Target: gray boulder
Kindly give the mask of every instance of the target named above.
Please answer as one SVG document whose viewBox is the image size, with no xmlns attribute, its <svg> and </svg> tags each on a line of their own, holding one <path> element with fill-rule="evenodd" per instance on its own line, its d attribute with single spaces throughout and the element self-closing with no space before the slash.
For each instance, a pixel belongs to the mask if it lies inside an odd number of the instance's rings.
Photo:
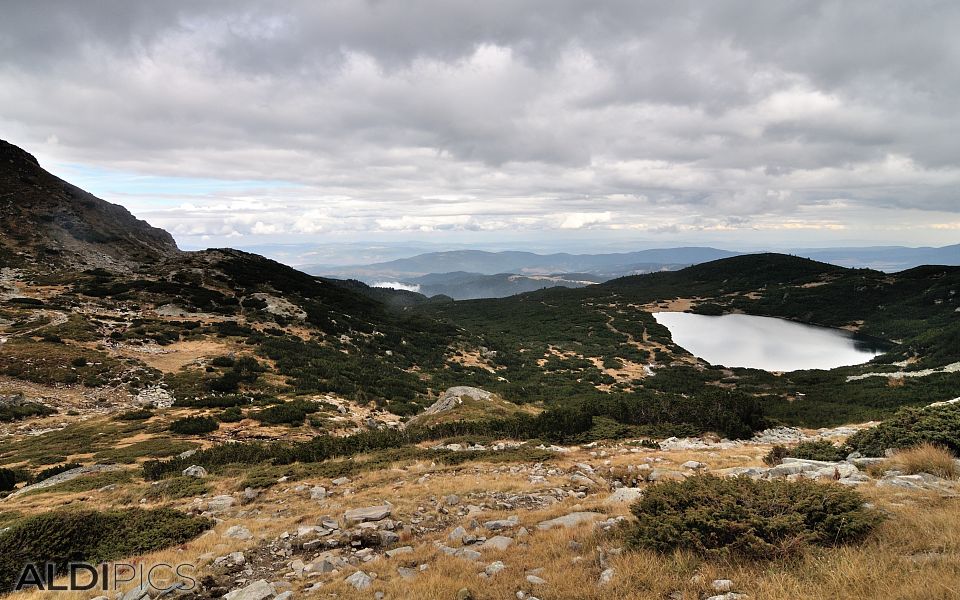
<svg viewBox="0 0 960 600">
<path fill-rule="evenodd" d="M 591 512 L 575 512 L 559 517 L 541 522 L 537 526 L 538 529 L 544 531 L 559 527 L 568 528 L 591 522 L 604 517 L 603 513 Z"/>
<path fill-rule="evenodd" d="M 373 506 L 353 509 L 349 510 L 344 513 L 344 520 L 349 524 L 380 521 L 390 516 L 392 512 L 392 506 L 386 505 Z"/>
<path fill-rule="evenodd" d="M 192 465 L 182 471 L 182 475 L 189 477 L 202 478 L 207 476 L 208 474 L 207 470 L 203 467 L 198 465 Z"/>
<path fill-rule="evenodd" d="M 245 587 L 229 592 L 223 596 L 224 600 L 265 600 L 275 595 L 276 591 L 273 585 L 262 578 Z"/>
</svg>

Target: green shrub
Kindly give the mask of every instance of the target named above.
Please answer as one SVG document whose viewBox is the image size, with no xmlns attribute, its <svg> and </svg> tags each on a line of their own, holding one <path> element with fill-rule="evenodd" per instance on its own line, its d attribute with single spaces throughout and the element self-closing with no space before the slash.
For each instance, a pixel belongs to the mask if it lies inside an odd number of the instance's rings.
<svg viewBox="0 0 960 600">
<path fill-rule="evenodd" d="M 35 402 L 23 402 L 21 403 L 9 404 L 0 406 L 0 422 L 9 422 L 16 421 L 33 416 L 45 416 L 56 413 L 56 410 Z"/>
<path fill-rule="evenodd" d="M 147 420 L 153 416 L 153 412 L 147 409 L 138 409 L 129 411 L 116 415 L 113 419 L 124 421 L 128 421 Z"/>
<path fill-rule="evenodd" d="M 803 441 L 793 448 L 788 450 L 788 456 L 795 458 L 808 460 L 829 461 L 833 462 L 844 460 L 849 451 L 844 447 L 839 447 L 827 440 Z"/>
<path fill-rule="evenodd" d="M 769 466 L 775 466 L 781 464 L 785 457 L 789 456 L 789 452 L 788 448 L 782 445 L 774 445 L 763 459 L 764 463 Z"/>
<path fill-rule="evenodd" d="M 669 481 L 651 487 L 631 509 L 638 520 L 629 531 L 629 541 L 632 545 L 665 552 L 681 549 L 709 557 L 763 559 L 780 558 L 798 554 L 810 545 L 827 546 L 861 540 L 881 521 L 880 513 L 864 507 L 863 497 L 856 491 L 837 484 L 825 484 L 809 481 L 755 481 L 745 477 L 724 479 L 703 474 L 679 482 Z"/>
<path fill-rule="evenodd" d="M 301 400 L 295 400 L 279 404 L 251 413 L 252 418 L 266 424 L 275 424 L 302 425 L 307 415 L 317 412 L 320 408 L 319 403 Z"/>
<path fill-rule="evenodd" d="M 241 421 L 244 417 L 242 410 L 238 407 L 230 407 L 221 412 L 218 418 L 222 423 L 232 423 Z"/>
<path fill-rule="evenodd" d="M 17 521 L 10 528 L 0 534 L 0 590 L 11 590 L 24 564 L 49 562 L 56 565 L 58 572 L 63 572 L 68 562 L 82 561 L 96 563 L 137 555 L 182 543 L 194 538 L 213 525 L 212 521 L 168 509 L 148 510 L 130 509 L 119 511 L 102 512 L 91 510 L 61 510 L 45 513 Z"/>
<path fill-rule="evenodd" d="M 212 358 L 209 364 L 214 367 L 229 368 L 234 366 L 235 362 L 234 358 L 230 356 L 220 356 Z"/>
<path fill-rule="evenodd" d="M 203 416 L 191 416 L 178 419 L 172 422 L 169 427 L 169 430 L 174 433 L 184 435 L 199 435 L 209 433 L 218 429 L 220 425 L 215 418 Z"/>
<path fill-rule="evenodd" d="M 0 468 L 0 492 L 11 491 L 15 488 L 17 481 L 16 473 L 12 470 L 7 468 Z"/>
<path fill-rule="evenodd" d="M 913 447 L 926 442 L 946 447 L 955 454 L 960 454 L 960 403 L 936 407 L 916 408 L 912 407 L 902 408 L 890 418 L 873 428 L 861 430 L 848 438 L 847 445 L 867 456 L 883 457 L 887 448 L 897 449 Z"/>
<path fill-rule="evenodd" d="M 174 499 L 179 499 L 200 496 L 209 492 L 210 488 L 201 478 L 181 476 L 159 482 L 152 486 L 143 496 L 149 500 Z"/>
</svg>

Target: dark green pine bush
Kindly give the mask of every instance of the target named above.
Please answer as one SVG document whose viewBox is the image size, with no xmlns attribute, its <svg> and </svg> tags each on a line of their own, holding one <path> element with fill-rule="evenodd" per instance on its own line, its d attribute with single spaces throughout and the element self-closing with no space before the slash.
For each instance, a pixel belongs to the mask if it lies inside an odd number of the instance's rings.
<svg viewBox="0 0 960 600">
<path fill-rule="evenodd" d="M 239 407 L 233 406 L 235 407 L 230 407 L 222 411 L 218 417 L 221 422 L 226 423 L 232 423 L 241 421 L 245 417 L 242 411 Z"/>
<path fill-rule="evenodd" d="M 875 427 L 857 432 L 846 441 L 849 446 L 867 456 L 883 457 L 887 448 L 898 449 L 912 447 L 927 442 L 948 448 L 955 454 L 960 454 L 960 403 L 936 407 L 906 407 L 899 410 L 890 418 Z"/>
<path fill-rule="evenodd" d="M 194 538 L 214 525 L 212 521 L 165 508 L 153 510 L 132 509 L 103 512 L 92 510 L 58 510 L 30 517 L 16 522 L 0 535 L 0 592 L 11 589 L 26 563 L 55 563 L 62 572 L 68 562 L 84 561 L 94 563 L 137 555 L 182 543 Z"/>
<path fill-rule="evenodd" d="M 7 468 L 0 468 L 0 492 L 11 491 L 15 488 L 17 481 L 16 473 L 12 470 Z"/>
<path fill-rule="evenodd" d="M 212 432 L 219 428 L 219 424 L 215 418 L 203 416 L 191 416 L 175 420 L 169 425 L 169 430 L 174 433 L 184 435 L 198 435 Z"/>
<path fill-rule="evenodd" d="M 628 539 L 631 545 L 663 552 L 685 550 L 709 557 L 753 559 L 757 560 L 783 558 L 799 554 L 811 545 L 828 546 L 861 540 L 881 521 L 880 513 L 864 507 L 864 499 L 857 491 L 837 484 L 825 484 L 808 481 L 756 481 L 745 477 L 724 479 L 703 474 L 679 482 L 669 481 L 652 486 L 631 509 L 638 521 L 629 528 Z"/>
<path fill-rule="evenodd" d="M 280 404 L 274 405 L 252 413 L 250 416 L 264 424 L 273 424 L 302 425 L 307 415 L 317 412 L 321 408 L 318 403 L 304 400 L 295 400 Z"/>
<path fill-rule="evenodd" d="M 849 448 L 845 446 L 836 446 L 828 440 L 816 440 L 802 442 L 793 447 L 774 446 L 764 458 L 764 463 L 772 466 L 781 464 L 784 457 L 789 457 L 808 460 L 828 461 L 833 462 L 844 460 L 849 452 Z"/>
</svg>

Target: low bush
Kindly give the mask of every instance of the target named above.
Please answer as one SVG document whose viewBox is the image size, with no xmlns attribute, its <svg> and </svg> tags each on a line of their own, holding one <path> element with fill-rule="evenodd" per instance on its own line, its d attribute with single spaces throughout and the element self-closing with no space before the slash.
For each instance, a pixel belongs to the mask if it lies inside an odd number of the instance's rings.
<svg viewBox="0 0 960 600">
<path fill-rule="evenodd" d="M 21 420 L 33 416 L 45 416 L 56 413 L 56 410 L 35 402 L 23 402 L 21 403 L 9 404 L 0 406 L 0 422 L 9 422 Z"/>
<path fill-rule="evenodd" d="M 908 474 L 927 473 L 945 478 L 956 479 L 960 474 L 960 468 L 957 464 L 954 456 L 947 448 L 926 442 L 914 447 L 896 451 L 889 462 L 893 468 Z"/>
<path fill-rule="evenodd" d="M 15 488 L 17 481 L 16 473 L 12 470 L 7 468 L 0 468 L 0 492 L 11 491 Z"/>
<path fill-rule="evenodd" d="M 824 461 L 829 461 L 834 462 L 844 460 L 849 452 L 846 448 L 833 445 L 830 441 L 823 440 L 801 442 L 794 447 L 787 450 L 787 456 L 800 459 Z"/>
<path fill-rule="evenodd" d="M 130 421 L 147 420 L 153 416 L 153 412 L 147 409 L 136 409 L 119 414 L 114 417 L 114 419 L 124 421 Z"/>
<path fill-rule="evenodd" d="M 172 422 L 169 427 L 169 430 L 174 433 L 184 435 L 199 435 L 213 432 L 219 428 L 219 424 L 216 419 L 211 417 L 199 416 L 191 416 L 178 419 Z"/>
<path fill-rule="evenodd" d="M 763 458 L 764 463 L 769 466 L 776 466 L 782 463 L 783 459 L 789 455 L 789 451 L 788 448 L 782 445 L 774 445 L 771 449 Z"/>
<path fill-rule="evenodd" d="M 230 407 L 221 412 L 218 418 L 222 423 L 232 423 L 241 421 L 244 417 L 242 410 L 238 407 Z"/>
<path fill-rule="evenodd" d="M 4 550 L 0 555 L 0 591 L 11 590 L 25 564 L 53 563 L 61 574 L 68 563 L 82 561 L 96 563 L 137 555 L 182 543 L 194 538 L 213 525 L 212 521 L 168 509 L 146 510 L 131 509 L 105 512 L 90 510 L 59 510 L 41 514 L 14 522 L 10 528 L 0 533 L 0 545 Z"/>
<path fill-rule="evenodd" d="M 277 404 L 255 412 L 251 413 L 252 418 L 265 424 L 275 424 L 302 425 L 307 415 L 317 412 L 320 408 L 319 403 L 301 400 L 294 400 L 281 404 Z"/>
<path fill-rule="evenodd" d="M 887 449 L 900 449 L 913 447 L 927 442 L 944 447 L 955 454 L 960 453 L 960 403 L 934 407 L 906 407 L 899 410 L 891 417 L 875 427 L 862 430 L 849 437 L 846 444 L 866 456 L 883 457 Z"/>
<path fill-rule="evenodd" d="M 201 478 L 181 476 L 165 480 L 154 484 L 143 496 L 149 500 L 174 499 L 179 499 L 200 496 L 209 492 L 210 488 Z"/>
<path fill-rule="evenodd" d="M 878 512 L 864 507 L 863 497 L 856 491 L 837 484 L 823 484 L 810 481 L 756 481 L 745 477 L 725 479 L 702 474 L 679 482 L 669 481 L 652 487 L 630 508 L 638 520 L 627 533 L 630 545 L 665 552 L 685 550 L 709 557 L 754 559 L 758 560 L 787 557 L 801 553 L 810 545 L 828 546 L 861 540 L 882 520 Z"/>
</svg>

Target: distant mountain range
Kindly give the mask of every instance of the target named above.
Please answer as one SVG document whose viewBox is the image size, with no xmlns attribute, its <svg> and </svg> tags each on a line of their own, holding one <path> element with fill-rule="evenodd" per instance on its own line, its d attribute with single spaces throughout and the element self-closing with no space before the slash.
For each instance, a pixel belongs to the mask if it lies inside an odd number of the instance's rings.
<svg viewBox="0 0 960 600">
<path fill-rule="evenodd" d="M 351 266 L 320 272 L 317 267 L 302 267 L 306 272 L 331 276 L 344 276 L 362 278 L 411 278 L 436 273 L 466 272 L 487 275 L 508 273 L 526 275 L 540 275 L 560 273 L 587 273 L 608 278 L 685 266 L 735 256 L 742 253 L 703 247 L 682 247 L 678 248 L 646 250 L 625 253 L 585 254 L 556 253 L 544 255 L 517 251 L 491 252 L 476 250 L 460 250 L 426 253 L 411 257 L 366 265 Z"/>
<path fill-rule="evenodd" d="M 807 249 L 790 251 L 794 255 L 851 268 L 868 268 L 888 272 L 896 272 L 924 265 L 942 265 L 955 266 L 960 265 L 960 244 L 941 247 L 922 247 L 914 248 L 898 246 L 887 246 L 844 248 Z"/>
<path fill-rule="evenodd" d="M 308 266 L 302 268 L 308 273 L 330 277 L 358 279 L 371 285 L 414 291 L 428 296 L 445 295 L 457 300 L 503 297 L 550 287 L 580 287 L 620 277 L 662 271 L 672 271 L 696 264 L 748 254 L 708 247 L 679 247 L 622 253 L 584 254 L 559 253 L 545 254 L 517 251 L 492 252 L 477 250 L 459 250 L 423 253 L 415 256 L 370 264 L 340 267 Z M 926 264 L 960 265 L 960 244 L 938 248 L 925 247 L 913 248 L 896 246 L 876 247 L 805 249 L 789 251 L 794 255 L 840 266 L 895 272 Z"/>
</svg>

